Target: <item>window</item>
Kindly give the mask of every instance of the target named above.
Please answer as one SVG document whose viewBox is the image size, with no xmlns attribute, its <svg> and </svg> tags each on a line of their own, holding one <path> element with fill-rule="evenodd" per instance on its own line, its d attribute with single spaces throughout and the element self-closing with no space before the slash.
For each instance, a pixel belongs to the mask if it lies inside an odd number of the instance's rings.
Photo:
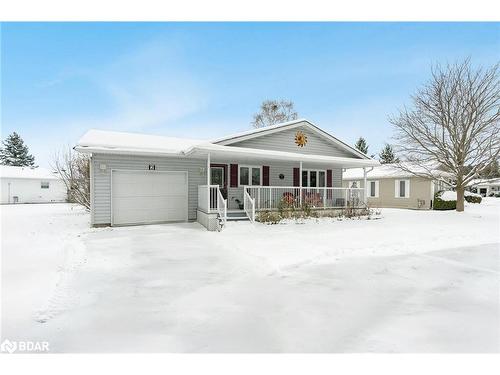
<svg viewBox="0 0 500 375">
<path fill-rule="evenodd" d="M 242 185 L 261 185 L 261 169 L 260 167 L 252 166 L 240 166 L 239 171 L 239 184 Z"/>
<path fill-rule="evenodd" d="M 368 188 L 368 195 L 369 197 L 378 198 L 379 196 L 379 181 L 369 181 Z"/>
<path fill-rule="evenodd" d="M 395 180 L 395 197 L 398 198 L 409 198 L 410 196 L 410 180 L 406 179 L 408 180 Z"/>
<path fill-rule="evenodd" d="M 302 186 L 305 187 L 326 187 L 326 172 L 323 170 L 302 170 Z"/>
<path fill-rule="evenodd" d="M 406 182 L 404 181 L 399 181 L 399 197 L 403 197 L 407 196 L 405 194 L 405 190 Z"/>
<path fill-rule="evenodd" d="M 45 181 L 42 181 L 41 184 L 41 189 L 49 189 L 49 182 Z"/>
</svg>

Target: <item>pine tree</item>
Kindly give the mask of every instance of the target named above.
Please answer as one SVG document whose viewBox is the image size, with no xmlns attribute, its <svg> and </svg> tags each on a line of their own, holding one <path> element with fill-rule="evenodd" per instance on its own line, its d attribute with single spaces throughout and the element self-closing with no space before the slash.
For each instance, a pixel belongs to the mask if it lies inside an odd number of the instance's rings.
<svg viewBox="0 0 500 375">
<path fill-rule="evenodd" d="M 387 144 L 386 144 L 382 150 L 379 155 L 379 159 L 380 163 L 385 164 L 391 163 L 395 163 L 399 162 L 399 158 L 396 158 L 395 154 L 391 145 Z"/>
<path fill-rule="evenodd" d="M 355 148 L 365 154 L 368 154 L 368 146 L 365 139 L 362 137 L 360 137 L 356 143 L 355 146 Z"/>
<path fill-rule="evenodd" d="M 20 136 L 16 132 L 12 132 L 2 143 L 3 147 L 0 148 L 0 164 L 4 165 L 13 166 L 24 166 L 35 167 L 35 160 L 33 155 L 29 154 L 29 150 Z"/>
</svg>

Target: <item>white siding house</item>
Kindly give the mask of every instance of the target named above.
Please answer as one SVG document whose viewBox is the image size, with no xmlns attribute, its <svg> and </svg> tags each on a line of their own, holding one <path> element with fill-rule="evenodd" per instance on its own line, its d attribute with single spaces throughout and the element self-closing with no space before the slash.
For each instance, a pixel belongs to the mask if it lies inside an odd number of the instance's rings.
<svg viewBox="0 0 500 375">
<path fill-rule="evenodd" d="M 245 218 L 251 221 L 255 220 L 255 212 L 278 209 L 280 202 L 285 201 L 294 206 L 308 204 L 317 209 L 335 209 L 353 205 L 360 206 L 365 203 L 362 189 L 347 189 L 342 187 L 342 169 L 352 167 L 369 167 L 380 164 L 304 119 L 294 121 L 248 131 L 214 140 L 200 140 L 97 130 L 89 130 L 79 141 L 75 148 L 79 152 L 90 154 L 91 222 L 93 226 L 142 224 L 196 220 L 210 230 L 214 230 L 219 223 L 228 220 Z"/>
<path fill-rule="evenodd" d="M 10 166 L 0 166 L 1 194 L 1 204 L 32 203 L 66 202 L 67 196 L 67 192 L 64 184 L 55 174 L 48 170 L 43 168 L 18 167 Z"/>
</svg>

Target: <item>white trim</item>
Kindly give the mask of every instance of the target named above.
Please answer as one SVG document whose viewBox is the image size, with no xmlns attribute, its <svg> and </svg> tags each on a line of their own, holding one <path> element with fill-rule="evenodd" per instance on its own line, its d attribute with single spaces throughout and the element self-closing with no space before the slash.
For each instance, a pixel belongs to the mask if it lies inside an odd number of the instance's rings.
<svg viewBox="0 0 500 375">
<path fill-rule="evenodd" d="M 410 198 L 410 179 L 396 179 L 395 182 L 395 198 L 403 199 L 407 199 Z M 400 181 L 404 181 L 405 183 L 405 196 L 403 197 L 400 196 Z"/>
<path fill-rule="evenodd" d="M 189 172 L 181 170 L 177 171 L 150 170 L 139 169 L 110 169 L 110 211 L 111 217 L 110 222 L 110 226 L 114 226 L 113 209 L 113 172 L 130 172 L 135 173 L 139 172 L 148 173 L 184 173 L 186 176 L 186 206 L 185 219 L 181 222 L 185 222 L 189 221 Z M 129 225 L 157 224 L 162 222 L 146 222 L 142 223 L 133 223 Z M 124 225 L 125 226 L 129 224 L 117 224 L 120 226 Z M 170 222 L 169 220 L 164 222 Z"/>
<path fill-rule="evenodd" d="M 238 187 L 243 186 L 262 186 L 262 166 L 254 165 L 238 164 Z M 240 171 L 241 167 L 244 167 L 249 168 L 249 179 L 248 184 L 241 184 L 240 181 Z M 252 185 L 251 183 L 252 178 L 251 169 L 254 168 L 258 168 L 260 171 L 260 180 L 258 185 Z"/>
</svg>

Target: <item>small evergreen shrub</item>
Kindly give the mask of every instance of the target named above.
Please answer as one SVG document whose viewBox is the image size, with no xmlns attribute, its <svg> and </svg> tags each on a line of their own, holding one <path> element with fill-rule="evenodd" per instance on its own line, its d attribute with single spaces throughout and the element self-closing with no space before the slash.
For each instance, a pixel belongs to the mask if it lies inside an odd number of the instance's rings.
<svg viewBox="0 0 500 375">
<path fill-rule="evenodd" d="M 482 199 L 482 197 L 481 196 L 471 195 L 465 195 L 465 201 L 467 201 L 469 203 L 481 203 Z"/>
<path fill-rule="evenodd" d="M 456 208 L 456 200 L 446 201 L 441 199 L 441 197 L 442 191 L 437 191 L 439 192 L 435 193 L 433 207 L 434 210 L 455 210 Z"/>
</svg>

